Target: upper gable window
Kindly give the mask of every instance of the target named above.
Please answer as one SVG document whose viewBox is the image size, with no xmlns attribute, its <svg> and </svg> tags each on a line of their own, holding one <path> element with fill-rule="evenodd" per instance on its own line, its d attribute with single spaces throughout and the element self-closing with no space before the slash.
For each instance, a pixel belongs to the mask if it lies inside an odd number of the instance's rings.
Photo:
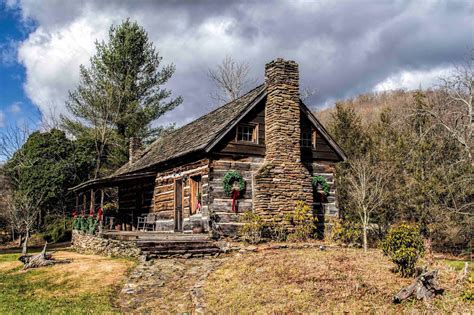
<svg viewBox="0 0 474 315">
<path fill-rule="evenodd" d="M 258 143 L 257 125 L 247 124 L 242 124 L 237 126 L 237 129 L 236 140 L 242 142 L 247 142 Z"/>
<path fill-rule="evenodd" d="M 301 135 L 301 146 L 304 148 L 310 148 L 315 149 L 316 147 L 316 131 L 312 130 L 314 131 L 303 131 Z"/>
</svg>

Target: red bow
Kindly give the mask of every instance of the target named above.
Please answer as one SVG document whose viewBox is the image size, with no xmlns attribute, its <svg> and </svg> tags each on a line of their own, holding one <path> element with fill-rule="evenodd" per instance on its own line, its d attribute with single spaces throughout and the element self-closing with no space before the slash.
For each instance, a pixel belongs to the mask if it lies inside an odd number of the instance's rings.
<svg viewBox="0 0 474 315">
<path fill-rule="evenodd" d="M 233 190 L 232 191 L 232 211 L 235 213 L 237 213 L 236 206 L 236 199 L 240 197 L 240 191 L 235 189 Z"/>
<path fill-rule="evenodd" d="M 102 221 L 100 220 L 102 220 L 103 211 L 101 207 L 99 207 L 97 214 L 98 220 Z"/>
</svg>

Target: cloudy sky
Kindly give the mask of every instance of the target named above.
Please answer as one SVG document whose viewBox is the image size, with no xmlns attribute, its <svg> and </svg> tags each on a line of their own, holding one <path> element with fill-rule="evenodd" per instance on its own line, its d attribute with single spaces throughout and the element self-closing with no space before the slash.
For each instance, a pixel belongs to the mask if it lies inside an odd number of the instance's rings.
<svg viewBox="0 0 474 315">
<path fill-rule="evenodd" d="M 106 38 L 109 27 L 129 17 L 145 27 L 165 62 L 176 64 L 176 73 L 166 86 L 175 94 L 184 96 L 184 104 L 162 118 L 161 122 L 185 123 L 208 111 L 216 102 L 209 97 L 213 87 L 206 75 L 206 69 L 214 66 L 227 55 L 250 64 L 252 77 L 259 81 L 263 80 L 264 63 L 278 57 L 295 60 L 300 64 L 301 86 L 318 91 L 306 102 L 315 109 L 331 105 L 335 100 L 366 92 L 402 88 L 411 89 L 430 86 L 455 63 L 460 61 L 474 45 L 474 1 L 400 1 L 331 1 L 290 0 L 286 1 L 180 1 L 24 0 L 0 0 L 0 128 L 10 124 L 27 122 L 33 125 L 40 120 L 40 113 L 62 114 L 68 91 L 76 86 L 79 78 L 79 64 L 86 64 L 95 50 L 94 42 Z"/>
</svg>

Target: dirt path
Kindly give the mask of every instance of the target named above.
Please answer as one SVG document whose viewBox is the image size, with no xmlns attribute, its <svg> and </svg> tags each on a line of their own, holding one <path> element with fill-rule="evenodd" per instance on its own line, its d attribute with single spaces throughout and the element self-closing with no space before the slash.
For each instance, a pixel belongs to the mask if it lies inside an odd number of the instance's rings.
<svg viewBox="0 0 474 315">
<path fill-rule="evenodd" d="M 141 263 L 132 271 L 119 295 L 119 299 L 118 303 L 121 309 L 125 313 L 150 313 L 154 314 L 185 313 L 193 313 L 201 311 L 203 305 L 201 288 L 204 281 L 208 274 L 223 262 L 226 258 L 198 258 L 194 259 L 159 259 Z"/>
</svg>

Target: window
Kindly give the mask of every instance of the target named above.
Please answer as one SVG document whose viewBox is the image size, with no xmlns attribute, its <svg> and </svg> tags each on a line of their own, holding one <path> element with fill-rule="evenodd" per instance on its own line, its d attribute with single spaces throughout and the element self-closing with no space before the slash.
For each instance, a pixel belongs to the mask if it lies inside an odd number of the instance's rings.
<svg viewBox="0 0 474 315">
<path fill-rule="evenodd" d="M 303 131 L 301 135 L 301 146 L 304 148 L 310 148 L 315 149 L 316 147 L 316 131 L 312 130 L 314 131 Z"/>
<path fill-rule="evenodd" d="M 190 214 L 192 215 L 200 212 L 201 210 L 201 204 L 202 184 L 201 175 L 196 175 L 198 176 L 194 176 L 190 177 L 191 194 L 190 197 Z"/>
<path fill-rule="evenodd" d="M 257 142 L 258 137 L 257 134 L 257 125 L 239 125 L 237 128 L 237 134 L 236 139 L 237 141 L 258 143 Z"/>
</svg>

